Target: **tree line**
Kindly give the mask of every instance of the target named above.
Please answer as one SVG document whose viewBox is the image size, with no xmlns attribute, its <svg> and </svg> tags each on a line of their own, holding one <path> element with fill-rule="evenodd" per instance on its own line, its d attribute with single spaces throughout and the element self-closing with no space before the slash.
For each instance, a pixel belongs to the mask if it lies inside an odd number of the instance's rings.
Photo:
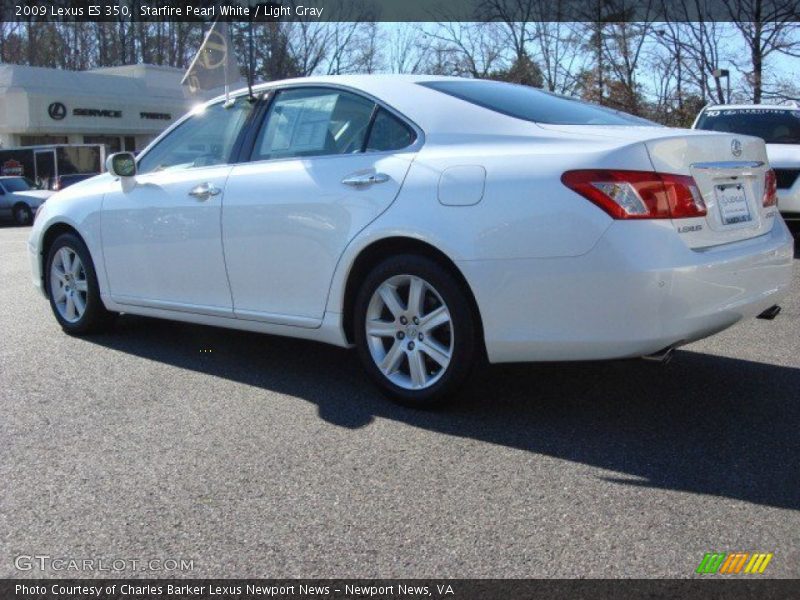
<svg viewBox="0 0 800 600">
<path fill-rule="evenodd" d="M 732 100 L 758 103 L 800 99 L 800 86 L 793 68 L 782 77 L 775 65 L 790 65 L 800 57 L 800 36 L 795 0 L 730 0 L 730 19 L 672 22 L 626 21 L 626 0 L 619 0 L 618 20 L 546 21 L 536 0 L 486 0 L 482 5 L 484 22 L 435 21 L 420 23 L 384 23 L 376 21 L 367 0 L 353 0 L 347 21 L 325 22 L 314 20 L 259 23 L 253 26 L 255 80 L 262 81 L 315 74 L 379 73 L 423 73 L 499 79 L 540 87 L 554 93 L 572 95 L 671 125 L 688 125 L 704 104 L 725 102 L 728 83 L 732 84 Z M 210 25 L 185 22 L 149 22 L 122 20 L 115 22 L 0 22 L 0 62 L 76 70 L 141 63 L 187 68 Z M 233 23 L 230 28 L 243 74 L 248 61 L 248 25 Z M 697 10 L 697 0 L 672 0 L 674 6 Z M 647 1 L 635 3 L 638 16 L 651 5 Z M 562 0 L 552 0 L 546 14 L 551 16 Z M 730 72 L 731 83 L 719 77 L 720 68 Z"/>
</svg>

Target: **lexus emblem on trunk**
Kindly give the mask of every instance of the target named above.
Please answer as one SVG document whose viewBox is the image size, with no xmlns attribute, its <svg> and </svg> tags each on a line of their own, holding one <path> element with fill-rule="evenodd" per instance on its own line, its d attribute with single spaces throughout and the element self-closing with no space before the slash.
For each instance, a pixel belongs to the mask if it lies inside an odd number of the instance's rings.
<svg viewBox="0 0 800 600">
<path fill-rule="evenodd" d="M 733 157 L 737 157 L 741 156 L 742 152 L 742 145 L 741 141 L 737 139 L 733 139 L 731 143 L 731 150 Z"/>
</svg>

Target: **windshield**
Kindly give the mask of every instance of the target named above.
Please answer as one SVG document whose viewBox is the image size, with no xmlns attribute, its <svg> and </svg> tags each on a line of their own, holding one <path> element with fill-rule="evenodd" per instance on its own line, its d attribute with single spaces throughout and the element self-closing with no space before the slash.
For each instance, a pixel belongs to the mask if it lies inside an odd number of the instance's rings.
<svg viewBox="0 0 800 600">
<path fill-rule="evenodd" d="M 5 189 L 10 192 L 16 192 L 27 191 L 31 189 L 31 187 L 23 177 L 14 177 L 12 178 L 2 179 L 2 184 Z"/>
<path fill-rule="evenodd" d="M 561 96 L 528 86 L 488 80 L 464 80 L 460 81 L 432 81 L 419 84 L 499 113 L 534 122 L 548 124 L 581 125 L 654 126 L 653 122 L 625 113 L 581 101 L 577 99 Z"/>
<path fill-rule="evenodd" d="M 713 109 L 705 111 L 698 120 L 696 129 L 735 133 L 762 138 L 766 143 L 777 144 L 800 144 L 800 111 L 777 108 L 743 108 L 739 109 Z"/>
</svg>

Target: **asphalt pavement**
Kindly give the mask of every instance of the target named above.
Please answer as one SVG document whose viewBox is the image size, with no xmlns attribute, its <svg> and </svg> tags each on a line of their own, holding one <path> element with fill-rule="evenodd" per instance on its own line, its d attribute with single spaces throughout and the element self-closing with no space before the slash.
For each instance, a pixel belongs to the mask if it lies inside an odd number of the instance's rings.
<svg viewBox="0 0 800 600">
<path fill-rule="evenodd" d="M 121 576 L 275 577 L 691 577 L 706 551 L 775 553 L 763 577 L 800 577 L 800 265 L 796 265 L 794 287 L 776 321 L 752 320 L 678 351 L 666 367 L 638 360 L 597 363 L 494 366 L 482 371 L 457 404 L 439 412 L 420 412 L 391 405 L 366 380 L 353 353 L 321 344 L 129 316 L 120 317 L 110 333 L 76 339 L 61 333 L 46 301 L 31 286 L 25 244 L 29 228 L 1 227 L 0 244 L 0 577 L 98 576 L 110 573 L 16 569 L 18 556 L 83 559 L 192 560 L 192 570 L 176 572 L 122 571 Z"/>
</svg>

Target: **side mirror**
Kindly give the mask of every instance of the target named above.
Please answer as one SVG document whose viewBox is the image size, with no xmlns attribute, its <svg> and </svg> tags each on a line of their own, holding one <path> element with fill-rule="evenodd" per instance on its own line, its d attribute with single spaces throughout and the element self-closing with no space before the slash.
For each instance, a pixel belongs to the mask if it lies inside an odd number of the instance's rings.
<svg viewBox="0 0 800 600">
<path fill-rule="evenodd" d="M 109 155 L 106 161 L 106 170 L 111 174 L 116 177 L 124 178 L 128 177 L 132 177 L 136 175 L 136 163 L 134 155 L 129 152 L 120 152 Z"/>
</svg>

